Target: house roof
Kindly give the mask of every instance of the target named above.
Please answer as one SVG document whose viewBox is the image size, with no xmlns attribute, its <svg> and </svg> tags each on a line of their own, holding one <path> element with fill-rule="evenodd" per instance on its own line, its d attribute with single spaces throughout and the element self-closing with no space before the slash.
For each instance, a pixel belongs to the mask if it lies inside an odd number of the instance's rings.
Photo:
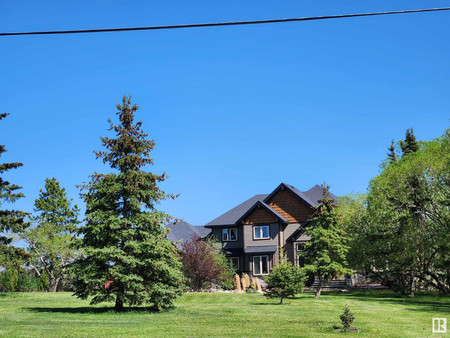
<svg viewBox="0 0 450 338">
<path fill-rule="evenodd" d="M 182 243 L 188 241 L 196 235 L 203 238 L 207 236 L 212 230 L 203 226 L 194 226 L 184 221 L 176 223 L 170 223 L 165 226 L 170 230 L 167 238 L 171 241 L 176 243 L 177 246 L 180 250 Z"/>
<path fill-rule="evenodd" d="M 276 252 L 277 248 L 276 244 L 271 246 L 254 246 L 246 247 L 244 251 L 246 253 L 272 253 Z"/>
<path fill-rule="evenodd" d="M 307 195 L 303 192 L 302 192 L 293 186 L 289 185 L 285 183 L 281 183 L 272 193 L 265 198 L 264 202 L 268 202 L 271 198 L 273 196 L 281 189 L 285 188 L 289 190 L 295 195 L 305 202 L 309 205 L 312 206 L 317 205 L 312 201 L 311 201 Z"/>
<path fill-rule="evenodd" d="M 261 201 L 257 201 L 254 205 L 247 210 L 235 223 L 237 223 L 243 220 L 245 220 L 246 217 L 250 215 L 253 210 L 258 207 L 262 207 L 263 208 L 274 215 L 276 217 L 284 223 L 288 223 L 288 220 L 280 214 L 275 210 L 265 203 Z"/>
<path fill-rule="evenodd" d="M 321 186 L 317 185 L 315 185 L 315 186 L 308 190 L 303 193 L 313 202 L 315 206 L 319 204 L 318 201 L 322 199 L 323 197 L 323 190 Z M 333 199 L 335 203 L 336 201 L 337 203 L 338 198 L 339 197 L 333 194 L 334 193 L 329 192 L 329 198 Z"/>
<path fill-rule="evenodd" d="M 265 194 L 260 194 L 254 196 L 225 213 L 215 219 L 211 221 L 205 225 L 206 227 L 211 226 L 217 226 L 234 225 L 254 204 L 258 201 L 262 201 L 269 195 Z"/>
<path fill-rule="evenodd" d="M 206 224 L 205 227 L 220 226 L 227 226 L 234 225 L 243 218 L 243 216 L 256 206 L 258 202 L 262 202 L 259 205 L 263 206 L 282 220 L 285 218 L 267 204 L 271 197 L 277 193 L 281 189 L 286 189 L 290 191 L 309 206 L 315 206 L 319 205 L 318 201 L 322 198 L 322 190 L 321 186 L 317 185 L 308 190 L 303 192 L 291 185 L 282 182 L 271 194 L 260 194 L 254 196 L 232 209 Z M 337 201 L 338 197 L 330 192 L 329 197 Z"/>
</svg>

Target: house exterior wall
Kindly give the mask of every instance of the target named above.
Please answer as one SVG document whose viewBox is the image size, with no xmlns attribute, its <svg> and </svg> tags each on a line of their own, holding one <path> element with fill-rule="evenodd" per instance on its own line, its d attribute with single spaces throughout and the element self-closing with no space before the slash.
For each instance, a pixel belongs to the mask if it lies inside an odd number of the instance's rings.
<svg viewBox="0 0 450 338">
<path fill-rule="evenodd" d="M 253 210 L 253 212 L 244 220 L 244 224 L 267 224 L 274 223 L 277 221 L 275 216 L 273 214 L 266 210 L 262 208 L 257 208 Z"/>
<path fill-rule="evenodd" d="M 212 228 L 212 234 L 215 238 L 217 241 L 221 243 L 223 248 L 233 249 L 237 249 L 245 247 L 244 246 L 244 238 L 243 240 L 244 235 L 243 231 L 242 226 L 226 226 L 224 227 L 216 227 Z M 238 232 L 238 240 L 236 241 L 225 241 L 225 243 L 222 239 L 222 229 L 225 228 L 237 228 Z"/>
<path fill-rule="evenodd" d="M 281 190 L 274 194 L 267 203 L 269 206 L 275 210 L 284 217 L 291 223 L 299 223 L 305 221 L 311 217 L 312 213 L 312 208 L 295 196 L 291 191 L 287 190 Z"/>
<path fill-rule="evenodd" d="M 279 227 L 277 222 L 272 224 L 261 224 L 262 225 L 268 225 L 269 229 L 270 239 L 254 239 L 254 227 L 260 224 L 250 225 L 243 225 L 244 240 L 245 246 L 248 247 L 275 245 L 277 246 L 279 245 L 278 238 L 278 233 Z"/>
</svg>

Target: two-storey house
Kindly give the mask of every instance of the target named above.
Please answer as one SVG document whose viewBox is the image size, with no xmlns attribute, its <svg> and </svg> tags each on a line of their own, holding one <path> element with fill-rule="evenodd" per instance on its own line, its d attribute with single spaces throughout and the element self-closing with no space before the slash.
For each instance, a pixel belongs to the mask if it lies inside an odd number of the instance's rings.
<svg viewBox="0 0 450 338">
<path fill-rule="evenodd" d="M 269 194 L 256 195 L 220 216 L 208 223 L 203 227 L 211 229 L 211 233 L 221 244 L 223 249 L 230 261 L 237 269 L 238 273 L 245 272 L 256 276 L 269 274 L 273 266 L 277 263 L 279 258 L 280 248 L 284 249 L 289 260 L 296 264 L 300 264 L 298 257 L 303 245 L 309 238 L 305 231 L 313 211 L 313 206 L 318 205 L 323 193 L 321 187 L 317 185 L 306 191 L 301 191 L 290 185 L 282 183 Z M 330 198 L 337 200 L 336 196 L 330 193 Z"/>
</svg>

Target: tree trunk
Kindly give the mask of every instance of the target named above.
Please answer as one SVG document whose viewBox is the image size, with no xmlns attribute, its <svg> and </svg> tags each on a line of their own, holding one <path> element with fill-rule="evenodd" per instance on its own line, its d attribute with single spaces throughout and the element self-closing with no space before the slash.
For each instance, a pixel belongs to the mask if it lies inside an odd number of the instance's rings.
<svg viewBox="0 0 450 338">
<path fill-rule="evenodd" d="M 319 298 L 321 293 L 323 282 L 323 275 L 322 275 L 320 276 L 319 277 L 319 281 L 315 295 L 315 298 Z"/>
<path fill-rule="evenodd" d="M 280 303 L 281 305 L 283 302 L 283 296 L 281 296 Z"/>
<path fill-rule="evenodd" d="M 115 307 L 115 311 L 118 312 L 123 312 L 124 310 L 124 306 L 122 296 L 121 294 L 117 294 L 116 298 Z"/>
</svg>

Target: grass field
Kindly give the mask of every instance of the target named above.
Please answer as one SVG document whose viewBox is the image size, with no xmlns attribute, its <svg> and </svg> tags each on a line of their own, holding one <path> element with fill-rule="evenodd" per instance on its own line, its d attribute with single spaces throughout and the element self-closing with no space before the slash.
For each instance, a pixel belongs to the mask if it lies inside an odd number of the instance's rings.
<svg viewBox="0 0 450 338">
<path fill-rule="evenodd" d="M 268 300 L 260 294 L 192 293 L 184 294 L 176 303 L 176 308 L 158 313 L 153 313 L 140 308 L 124 313 L 113 313 L 110 307 L 99 306 L 93 307 L 89 306 L 87 301 L 78 300 L 69 293 L 32 293 L 0 294 L 0 336 L 71 336 L 82 337 L 87 336 L 100 337 L 117 335 L 142 336 L 304 336 L 314 337 L 344 335 L 404 337 L 409 336 L 417 337 L 432 336 L 431 328 L 432 318 L 437 317 L 450 319 L 450 297 L 418 296 L 412 299 L 397 296 L 389 292 L 359 292 L 348 294 L 325 294 L 318 299 L 313 298 L 313 294 L 303 294 L 294 299 L 287 299 L 283 305 L 279 305 L 276 300 Z M 361 329 L 361 333 L 349 333 L 335 332 L 333 326 L 340 324 L 339 316 L 347 303 L 355 315 L 354 327 Z"/>
</svg>

